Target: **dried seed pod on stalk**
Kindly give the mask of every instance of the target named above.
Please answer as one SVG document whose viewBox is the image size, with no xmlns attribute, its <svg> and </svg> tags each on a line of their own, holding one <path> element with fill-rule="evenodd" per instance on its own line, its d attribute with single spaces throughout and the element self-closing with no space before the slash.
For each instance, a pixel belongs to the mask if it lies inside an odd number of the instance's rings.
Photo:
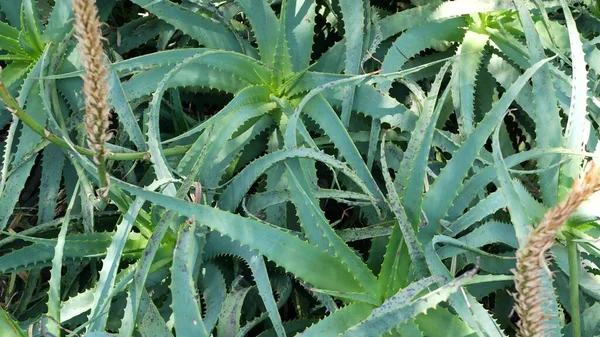
<svg viewBox="0 0 600 337">
<path fill-rule="evenodd" d="M 580 205 L 596 192 L 600 190 L 600 166 L 590 161 L 583 178 L 576 181 L 564 201 L 546 213 L 539 225 L 532 231 L 524 245 L 518 249 L 516 256 L 517 260 L 516 267 L 513 271 L 515 275 L 515 284 L 517 292 L 515 296 L 516 301 L 515 310 L 520 318 L 518 326 L 522 337 L 540 337 L 547 336 L 546 322 L 550 319 L 545 312 L 542 304 L 551 300 L 543 290 L 542 284 L 545 272 L 551 277 L 546 261 L 546 254 L 553 245 L 557 232 L 569 217 L 577 210 Z"/>
<path fill-rule="evenodd" d="M 101 26 L 95 0 L 73 0 L 72 5 L 75 18 L 75 27 L 76 37 L 79 43 L 78 47 L 82 65 L 86 72 L 83 78 L 83 91 L 85 99 L 86 121 L 86 130 L 88 134 L 88 145 L 94 153 L 94 161 L 98 168 L 100 186 L 99 195 L 102 199 L 108 196 L 109 179 L 106 170 L 106 158 L 107 152 L 105 144 L 113 137 L 109 131 L 111 114 L 108 99 L 109 92 L 108 73 L 103 52 Z"/>
</svg>

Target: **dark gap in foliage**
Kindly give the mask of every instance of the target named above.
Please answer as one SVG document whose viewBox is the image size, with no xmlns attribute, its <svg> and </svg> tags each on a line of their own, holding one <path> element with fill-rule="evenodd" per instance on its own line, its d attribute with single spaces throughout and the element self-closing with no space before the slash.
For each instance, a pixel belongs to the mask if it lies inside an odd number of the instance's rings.
<svg viewBox="0 0 600 337">
<path fill-rule="evenodd" d="M 326 165 L 319 161 L 316 161 L 315 164 L 318 179 L 317 183 L 319 188 L 331 188 L 331 186 L 329 182 L 331 182 L 333 178 L 333 173 Z"/>
<path fill-rule="evenodd" d="M 452 153 L 444 151 L 441 149 L 436 147 L 438 156 L 441 161 L 449 162 L 452 158 L 453 157 Z"/>
<path fill-rule="evenodd" d="M 391 13 L 400 12 L 404 10 L 417 7 L 417 3 L 426 3 L 426 1 L 420 1 L 416 2 L 413 0 L 402 0 L 398 1 L 390 0 L 374 0 L 372 2 L 374 6 L 381 7 L 387 10 Z M 436 0 L 431 2 L 438 1 Z"/>
<path fill-rule="evenodd" d="M 116 224 L 117 224 L 120 217 L 117 215 L 108 215 L 110 216 L 97 217 L 96 216 L 94 220 L 95 230 L 99 232 L 108 231 L 112 232 L 116 230 Z"/>
<path fill-rule="evenodd" d="M 495 293 L 490 293 L 490 294 L 480 299 L 480 301 L 487 310 L 491 310 L 493 309 L 495 305 L 496 299 Z"/>
<path fill-rule="evenodd" d="M 371 244 L 371 240 L 369 239 L 365 239 L 363 240 L 358 240 L 350 242 L 347 242 L 347 245 L 358 253 L 364 261 L 368 257 L 369 251 Z M 359 228 L 363 226 L 358 226 L 356 227 L 352 227 L 355 228 Z"/>
<path fill-rule="evenodd" d="M 412 106 L 413 103 L 411 97 L 411 93 L 409 89 L 404 85 L 400 82 L 394 81 L 391 88 L 389 92 L 389 95 L 395 98 L 400 103 L 408 107 Z"/>
<path fill-rule="evenodd" d="M 326 20 L 326 16 L 331 13 L 328 8 L 324 0 L 317 0 L 317 11 L 322 10 L 324 11 L 324 15 L 317 15 L 315 18 L 315 35 L 313 41 L 311 59 L 313 60 L 317 60 L 330 48 L 337 42 L 341 40 L 343 35 L 335 29 L 338 28 L 343 29 L 341 22 L 338 22 L 339 27 L 334 27 L 331 23 Z"/>
<path fill-rule="evenodd" d="M 520 179 L 519 180 L 529 193 L 537 202 L 542 203 L 543 203 L 542 196 L 540 190 L 537 186 L 539 186 L 531 179 L 527 177 L 529 176 L 523 176 L 519 178 L 516 179 Z M 536 166 L 532 163 L 527 166 L 523 168 L 527 170 L 532 170 L 536 169 Z"/>
<path fill-rule="evenodd" d="M 514 114 L 513 115 L 514 109 L 513 112 L 508 111 L 510 112 L 504 116 L 504 123 L 512 144 L 513 150 L 518 150 L 520 144 L 525 141 L 523 131 L 520 127 L 518 122 Z"/>
<path fill-rule="evenodd" d="M 32 170 L 25 183 L 23 190 L 19 196 L 17 204 L 15 208 L 16 212 L 13 213 L 8 222 L 9 226 L 16 216 L 22 216 L 19 221 L 23 221 L 31 226 L 35 225 L 37 220 L 37 207 L 42 170 L 42 156 L 38 155 L 35 160 Z"/>
<path fill-rule="evenodd" d="M 254 160 L 259 157 L 263 156 L 266 152 L 267 148 L 266 142 L 268 138 L 268 134 L 264 132 L 255 138 L 250 141 L 246 148 L 247 150 L 242 152 L 242 154 L 238 156 L 238 160 L 233 171 L 237 172 Z M 254 191 L 257 191 L 258 184 L 254 184 L 255 188 Z M 228 179 L 225 175 L 222 179 Z M 225 182 L 225 180 L 221 180 L 221 184 Z"/>
<path fill-rule="evenodd" d="M 180 91 L 180 94 L 184 112 L 190 116 L 202 121 L 211 117 L 219 111 L 233 99 L 233 95 L 216 90 L 211 90 L 202 89 L 193 92 L 191 91 Z"/>
<path fill-rule="evenodd" d="M 12 123 L 13 122 L 8 122 L 4 127 L 0 128 L 0 142 L 5 142 L 8 136 L 8 132 Z M 2 113 L 7 113 L 7 111 L 2 108 Z"/>
<path fill-rule="evenodd" d="M 494 243 L 492 244 L 488 244 L 481 247 L 481 249 L 492 254 L 500 255 L 504 253 L 509 253 L 514 252 L 514 248 L 511 247 L 507 245 L 500 243 Z"/>
<path fill-rule="evenodd" d="M 493 183 L 490 183 L 486 185 L 485 189 L 488 193 L 492 193 L 496 191 L 497 190 L 497 186 Z"/>
<path fill-rule="evenodd" d="M 488 138 L 486 141 L 486 142 L 484 146 L 485 150 L 489 151 L 487 152 L 491 152 L 493 151 L 492 146 L 493 146 L 493 142 L 491 138 Z"/>
<path fill-rule="evenodd" d="M 456 114 L 452 113 L 448 118 L 445 124 L 444 125 L 443 129 L 450 132 L 454 134 L 457 134 L 459 130 L 458 121 Z"/>
<path fill-rule="evenodd" d="M 331 223 L 335 222 L 339 220 L 348 218 L 350 214 L 348 213 L 351 209 L 344 205 L 333 199 L 322 199 L 320 202 L 321 209 L 323 209 L 325 216 L 328 220 Z M 337 228 L 342 228 L 341 226 Z"/>
<path fill-rule="evenodd" d="M 393 169 L 388 167 L 388 173 L 393 181 L 395 181 L 396 177 L 396 171 Z"/>
</svg>

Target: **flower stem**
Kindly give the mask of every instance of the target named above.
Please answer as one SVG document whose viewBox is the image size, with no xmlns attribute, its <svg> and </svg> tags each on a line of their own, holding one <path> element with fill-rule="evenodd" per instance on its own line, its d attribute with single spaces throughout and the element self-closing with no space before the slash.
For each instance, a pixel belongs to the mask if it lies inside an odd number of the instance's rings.
<svg viewBox="0 0 600 337">
<path fill-rule="evenodd" d="M 581 330 L 580 303 L 579 296 L 579 272 L 580 262 L 577 243 L 573 241 L 574 237 L 571 233 L 567 232 L 565 234 L 567 241 L 569 272 L 570 277 L 569 280 L 570 295 L 571 315 L 571 319 L 572 337 L 582 337 Z"/>
<path fill-rule="evenodd" d="M 46 139 L 55 145 L 67 150 L 72 149 L 68 142 L 52 133 L 34 120 L 25 110 L 21 108 L 14 98 L 10 94 L 4 84 L 0 80 L 0 101 L 5 104 L 6 108 L 9 110 L 22 122 L 43 138 Z M 150 152 L 109 153 L 106 154 L 106 159 L 119 161 L 146 160 L 150 159 Z M 186 145 L 165 149 L 164 152 L 165 156 L 175 156 L 185 154 L 192 145 Z M 86 156 L 93 156 L 94 154 L 92 150 L 78 145 L 73 145 L 77 152 Z"/>
<path fill-rule="evenodd" d="M 556 235 L 568 218 L 578 209 L 580 205 L 592 195 L 600 190 L 600 166 L 591 161 L 582 178 L 574 182 L 572 188 L 562 202 L 547 212 L 540 223 L 529 235 L 525 243 L 516 251 L 516 268 L 512 270 L 515 274 L 515 287 L 517 291 L 515 309 L 520 318 L 518 325 L 521 337 L 541 337 L 548 336 L 546 322 L 551 319 L 544 309 L 544 304 L 553 299 L 543 290 L 544 275 L 551 276 L 544 256 L 554 243 Z M 573 307 L 573 327 L 575 332 L 573 336 L 581 337 L 579 316 L 578 284 L 577 280 L 579 264 L 576 244 L 572 241 L 568 247 L 569 252 L 571 303 Z"/>
</svg>

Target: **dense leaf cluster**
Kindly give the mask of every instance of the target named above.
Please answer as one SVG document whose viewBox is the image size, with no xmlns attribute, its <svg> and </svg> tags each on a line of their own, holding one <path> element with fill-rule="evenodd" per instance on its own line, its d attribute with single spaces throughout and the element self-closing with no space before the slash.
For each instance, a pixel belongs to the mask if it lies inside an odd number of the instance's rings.
<svg viewBox="0 0 600 337">
<path fill-rule="evenodd" d="M 600 8 L 598 1 L 534 0 L 375 1 L 341 0 L 97 0 L 107 64 L 112 138 L 106 145 L 101 168 L 86 141 L 86 97 L 94 96 L 82 91 L 82 57 L 73 28 L 73 8 L 70 0 L 8 0 L 0 2 L 0 130 L 0 336 L 43 336 L 300 336 L 304 337 L 427 336 L 515 336 L 519 318 L 513 311 L 515 254 L 547 212 L 565 198 L 589 157 L 596 157 L 599 138 Z M 558 233 L 548 265 L 541 269 L 543 307 L 549 319 L 542 324 L 548 336 L 596 336 L 600 327 L 599 230 L 600 201 L 593 195 Z M 97 200 L 97 189 L 109 186 L 107 199 Z"/>
</svg>

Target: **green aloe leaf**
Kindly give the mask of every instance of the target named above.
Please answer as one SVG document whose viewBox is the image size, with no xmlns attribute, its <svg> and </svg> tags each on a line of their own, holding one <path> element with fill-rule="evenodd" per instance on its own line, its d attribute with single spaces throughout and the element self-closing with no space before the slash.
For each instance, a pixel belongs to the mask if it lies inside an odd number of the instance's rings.
<svg viewBox="0 0 600 337">
<path fill-rule="evenodd" d="M 430 225 L 424 228 L 421 232 L 423 238 L 430 237 L 439 227 L 439 221 L 443 218 L 450 207 L 453 198 L 448 196 L 450 194 L 455 194 L 460 187 L 479 151 L 498 123 L 500 118 L 504 117 L 504 113 L 521 89 L 531 77 L 543 64 L 547 63 L 551 59 L 544 59 L 533 66 L 529 69 L 518 79 L 485 116 L 483 120 L 478 124 L 475 130 L 458 151 L 454 155 L 452 159 L 437 178 L 429 190 L 426 194 L 423 202 L 425 211 L 428 217 Z"/>
<path fill-rule="evenodd" d="M 191 203 L 178 199 L 142 189 L 136 186 L 114 180 L 113 184 L 136 196 L 141 197 L 153 203 L 174 211 L 180 214 L 194 219 L 202 224 L 250 247 L 295 275 L 319 288 L 351 293 L 362 291 L 362 286 L 356 282 L 347 269 L 339 260 L 282 229 L 268 224 L 249 219 L 207 206 Z M 304 259 L 297 259 L 298 254 L 302 255 Z"/>
<path fill-rule="evenodd" d="M 174 252 L 172 268 L 172 281 L 170 286 L 173 297 L 173 311 L 175 323 L 176 334 L 185 336 L 190 335 L 205 337 L 209 336 L 202 319 L 200 305 L 196 300 L 196 295 L 197 291 L 193 279 L 193 272 L 195 261 L 198 256 L 198 247 L 194 244 L 195 240 L 195 224 L 193 220 L 182 224 L 180 230 Z"/>
<path fill-rule="evenodd" d="M 218 24 L 198 13 L 194 13 L 193 11 L 169 1 L 139 0 L 132 1 L 154 14 L 159 18 L 179 29 L 207 47 L 241 52 L 243 47 L 239 43 L 234 34 L 225 27 Z"/>
<path fill-rule="evenodd" d="M 2 308 L 0 308 L 0 332 L 3 336 L 18 337 L 26 337 L 27 335 L 25 331 L 21 329 L 17 322 Z"/>
<path fill-rule="evenodd" d="M 561 0 L 561 5 L 565 15 L 566 23 L 568 30 L 573 69 L 572 78 L 571 100 L 569 110 L 567 126 L 565 130 L 565 138 L 564 147 L 569 149 L 578 150 L 584 150 L 583 145 L 586 140 L 584 136 L 589 132 L 590 124 L 586 118 L 587 106 L 587 95 L 588 89 L 587 82 L 587 75 L 588 73 L 582 44 L 579 33 L 569 7 L 565 1 Z M 559 200 L 563 199 L 566 195 L 573 182 L 579 176 L 582 157 L 575 158 L 571 158 L 561 166 L 559 178 Z"/>
</svg>

